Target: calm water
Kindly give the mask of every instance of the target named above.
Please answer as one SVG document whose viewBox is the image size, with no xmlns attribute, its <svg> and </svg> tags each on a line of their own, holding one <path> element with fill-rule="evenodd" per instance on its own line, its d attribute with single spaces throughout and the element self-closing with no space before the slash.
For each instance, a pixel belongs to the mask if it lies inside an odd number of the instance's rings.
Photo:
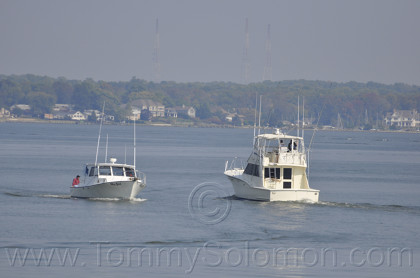
<svg viewBox="0 0 420 278">
<path fill-rule="evenodd" d="M 310 186 L 321 190 L 319 204 L 288 202 L 267 203 L 235 199 L 230 183 L 223 175 L 225 161 L 237 156 L 245 161 L 251 149 L 252 130 L 154 127 L 137 126 L 137 167 L 147 175 L 147 186 L 134 201 L 70 199 L 69 186 L 74 176 L 83 173 L 84 163 L 93 162 L 95 157 L 98 126 L 37 124 L 17 124 L 1 123 L 0 128 L 0 269 L 2 277 L 114 277 L 118 276 L 157 277 L 305 277 L 418 277 L 420 268 L 420 134 L 333 132 L 318 132 L 315 136 L 310 159 Z M 109 134 L 109 156 L 116 156 L 120 161 L 132 162 L 132 126 L 103 126 L 102 138 Z M 105 153 L 102 147 L 99 158 L 103 161 Z M 312 134 L 306 131 L 307 145 Z"/>
</svg>

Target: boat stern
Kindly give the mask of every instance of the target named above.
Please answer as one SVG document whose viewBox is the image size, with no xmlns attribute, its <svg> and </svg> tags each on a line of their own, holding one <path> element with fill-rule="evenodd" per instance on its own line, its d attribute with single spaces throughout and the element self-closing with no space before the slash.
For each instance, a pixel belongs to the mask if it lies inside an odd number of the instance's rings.
<svg viewBox="0 0 420 278">
<path fill-rule="evenodd" d="M 311 189 L 302 189 L 298 190 L 288 189 L 285 189 L 281 190 L 270 190 L 270 201 L 299 201 L 306 202 L 315 203 L 319 201 L 319 190 Z"/>
</svg>

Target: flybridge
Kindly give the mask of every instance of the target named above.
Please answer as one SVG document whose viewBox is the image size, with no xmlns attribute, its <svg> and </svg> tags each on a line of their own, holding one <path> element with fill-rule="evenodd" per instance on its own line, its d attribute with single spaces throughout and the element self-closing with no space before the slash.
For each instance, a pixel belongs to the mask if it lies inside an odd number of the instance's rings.
<svg viewBox="0 0 420 278">
<path fill-rule="evenodd" d="M 303 138 L 295 136 L 290 136 L 280 133 L 278 129 L 272 134 L 262 134 L 257 136 L 256 142 L 254 146 L 255 154 L 257 157 L 262 157 L 263 165 L 264 166 L 276 164 L 290 164 L 306 166 L 306 159 L 304 143 Z"/>
</svg>

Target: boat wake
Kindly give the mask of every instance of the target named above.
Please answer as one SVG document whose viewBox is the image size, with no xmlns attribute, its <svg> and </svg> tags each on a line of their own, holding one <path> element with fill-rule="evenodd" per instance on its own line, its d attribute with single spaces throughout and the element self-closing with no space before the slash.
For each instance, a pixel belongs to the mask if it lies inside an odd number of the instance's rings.
<svg viewBox="0 0 420 278">
<path fill-rule="evenodd" d="M 68 199 L 72 198 L 69 196 L 71 195 L 57 194 L 46 194 L 30 192 L 4 192 L 5 195 L 16 197 L 34 197 L 49 198 Z"/>
<path fill-rule="evenodd" d="M 361 203 L 345 203 L 333 202 L 321 201 L 317 203 L 314 203 L 315 206 L 323 206 L 343 208 L 361 209 L 366 210 L 378 210 L 392 212 L 402 212 L 420 214 L 420 206 L 412 206 L 396 205 L 390 204 L 392 205 L 383 204 Z"/>
<path fill-rule="evenodd" d="M 141 202 L 145 201 L 148 199 L 136 198 L 125 199 L 117 198 L 74 198 L 67 194 L 56 194 L 46 193 L 24 192 L 3 192 L 5 195 L 15 197 L 36 197 L 45 198 L 66 199 L 82 199 L 96 201 L 108 201 L 106 202 L 115 201 L 113 202 L 118 201 Z"/>
<path fill-rule="evenodd" d="M 133 198 L 128 201 L 137 202 L 142 202 L 147 201 L 147 199 L 137 198 Z"/>
<path fill-rule="evenodd" d="M 63 195 L 47 194 L 42 194 L 38 195 L 35 195 L 36 197 L 49 198 L 67 199 L 71 199 L 71 196 L 69 195 Z"/>
<path fill-rule="evenodd" d="M 240 198 L 234 195 L 223 197 L 223 199 L 232 200 L 237 200 L 239 201 L 267 203 L 267 204 L 276 205 L 280 204 L 285 205 L 291 204 L 296 205 L 306 205 L 320 207 L 326 207 L 345 208 L 352 209 L 373 210 L 377 210 L 391 212 L 399 212 L 419 214 L 420 216 L 420 206 L 409 206 L 390 204 L 392 205 L 386 204 L 358 203 L 345 203 L 324 201 L 314 202 L 310 200 L 296 201 L 281 201 L 271 202 L 251 200 Z"/>
<path fill-rule="evenodd" d="M 73 198 L 76 199 L 82 199 L 94 201 L 98 201 L 113 202 L 142 202 L 147 200 L 148 199 L 136 198 L 125 199 L 123 198 Z"/>
</svg>

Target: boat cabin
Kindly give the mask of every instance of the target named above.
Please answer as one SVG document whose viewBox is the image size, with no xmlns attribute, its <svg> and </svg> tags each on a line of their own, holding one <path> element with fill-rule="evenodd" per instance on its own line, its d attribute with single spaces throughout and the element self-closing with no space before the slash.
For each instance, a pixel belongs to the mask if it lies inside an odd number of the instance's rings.
<svg viewBox="0 0 420 278">
<path fill-rule="evenodd" d="M 110 158 L 110 163 L 87 164 L 86 166 L 85 175 L 92 177 L 96 177 L 100 176 L 104 177 L 116 177 L 120 178 L 122 177 L 133 178 L 137 177 L 135 168 L 131 165 L 123 164 L 116 164 L 117 158 Z"/>
<path fill-rule="evenodd" d="M 86 168 L 86 173 L 87 173 L 89 177 L 100 176 L 108 176 L 129 177 L 136 177 L 136 173 L 133 167 L 127 165 L 121 164 L 100 164 L 96 165 L 87 165 Z"/>
<path fill-rule="evenodd" d="M 294 136 L 286 135 L 276 131 L 274 134 L 262 134 L 255 137 L 254 150 L 248 159 L 248 163 L 243 172 L 252 180 L 254 184 L 258 184 L 263 187 L 273 189 L 304 189 L 308 188 L 308 184 L 306 176 L 306 157 L 303 138 Z"/>
</svg>

